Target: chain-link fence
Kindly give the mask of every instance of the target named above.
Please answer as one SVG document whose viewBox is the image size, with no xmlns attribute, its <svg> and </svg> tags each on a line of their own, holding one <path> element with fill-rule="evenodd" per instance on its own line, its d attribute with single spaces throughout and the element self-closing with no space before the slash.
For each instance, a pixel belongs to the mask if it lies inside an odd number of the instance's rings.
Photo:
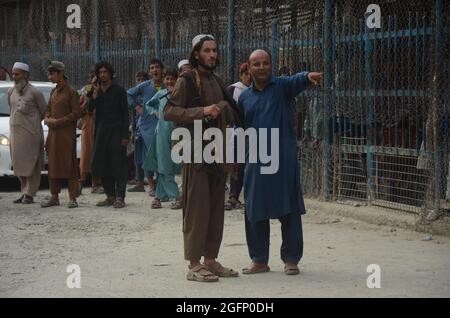
<svg viewBox="0 0 450 318">
<path fill-rule="evenodd" d="M 313 0 L 205 0 L 185 1 L 129 0 L 24 0 L 20 1 L 0 1 L 0 64 L 9 68 L 17 59 L 29 63 L 33 80 L 46 80 L 46 66 L 51 59 L 63 60 L 73 86 L 84 85 L 89 69 L 100 59 L 109 60 L 115 68 L 118 82 L 127 87 L 133 85 L 135 72 L 147 69 L 151 57 L 160 57 L 167 66 L 175 66 L 179 60 L 187 57 L 191 47 L 191 39 L 198 33 L 212 33 L 219 42 L 220 65 L 217 71 L 228 83 L 238 80 L 238 67 L 256 47 L 268 50 L 272 55 L 274 72 L 278 75 L 288 75 L 303 70 L 322 70 L 326 73 L 324 87 L 311 89 L 297 97 L 296 103 L 298 140 L 303 189 L 306 195 L 339 201 L 356 200 L 417 213 L 437 209 L 444 210 L 450 199 L 449 156 L 449 140 L 450 4 L 449 0 L 357 0 Z M 81 27 L 72 29 L 67 28 L 67 20 L 71 13 L 66 10 L 70 4 L 80 5 Z"/>
</svg>

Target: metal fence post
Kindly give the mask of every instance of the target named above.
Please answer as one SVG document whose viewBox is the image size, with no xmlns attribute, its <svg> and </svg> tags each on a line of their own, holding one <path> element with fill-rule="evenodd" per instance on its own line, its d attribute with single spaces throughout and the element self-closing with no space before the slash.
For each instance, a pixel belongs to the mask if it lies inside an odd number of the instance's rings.
<svg viewBox="0 0 450 318">
<path fill-rule="evenodd" d="M 50 43 L 52 55 L 53 59 L 58 59 L 57 54 L 57 41 L 54 37 L 52 40 L 51 38 L 51 43 Z"/>
<path fill-rule="evenodd" d="M 436 0 L 435 5 L 436 24 L 435 45 L 435 66 L 434 91 L 433 112 L 434 112 L 433 116 L 436 120 L 434 124 L 434 155 L 435 191 L 435 211 L 438 212 L 441 207 L 440 203 L 441 195 L 444 185 L 443 183 L 445 178 L 443 171 L 444 162 L 443 149 L 443 145 L 440 134 L 441 134 L 441 105 L 443 105 L 443 100 L 442 96 L 443 92 L 442 82 L 443 82 L 442 73 L 444 69 L 444 31 L 443 8 L 443 0 Z"/>
<path fill-rule="evenodd" d="M 367 22 L 368 14 L 366 14 L 364 21 L 365 25 L 364 44 L 365 71 L 367 80 L 366 83 L 366 91 L 368 107 L 367 112 L 367 128 L 366 132 L 367 136 L 366 141 L 367 165 L 367 194 L 368 204 L 370 205 L 373 199 L 372 190 L 372 175 L 373 153 L 373 135 L 374 97 L 372 93 L 372 85 L 373 81 L 372 77 L 371 56 L 373 52 L 373 45 L 370 38 L 369 27 L 368 29 Z"/>
<path fill-rule="evenodd" d="M 234 82 L 235 76 L 234 72 L 235 68 L 235 56 L 233 46 L 234 48 L 234 42 L 235 38 L 234 29 L 235 7 L 234 9 L 235 4 L 235 0 L 228 0 L 228 15 L 227 38 L 227 65 L 229 73 L 229 80 Z"/>
<path fill-rule="evenodd" d="M 54 38 L 53 36 L 51 43 L 52 47 L 52 54 L 55 59 L 59 59 L 57 57 L 58 38 L 60 33 L 59 24 L 60 24 L 59 19 L 59 10 L 60 6 L 59 5 L 59 1 L 55 0 L 54 1 L 55 14 L 54 21 Z"/>
<path fill-rule="evenodd" d="M 146 72 L 147 71 L 149 67 L 149 63 L 150 47 L 149 40 L 147 36 L 144 36 L 143 51 L 143 68 Z"/>
<path fill-rule="evenodd" d="M 94 25 L 94 36 L 95 56 L 95 61 L 96 63 L 100 61 L 101 59 L 101 44 L 100 40 L 101 34 L 100 13 L 99 0 L 94 0 L 94 20 L 95 18 Z"/>
<path fill-rule="evenodd" d="M 21 13 L 19 1 L 17 1 L 16 6 L 16 21 L 17 35 L 17 39 L 19 60 L 23 62 L 24 61 L 23 58 L 24 58 L 23 53 L 23 45 L 21 28 L 19 28 L 22 22 L 20 16 L 20 11 Z"/>
<path fill-rule="evenodd" d="M 155 54 L 157 59 L 161 59 L 161 38 L 160 19 L 159 0 L 153 0 L 153 6 L 154 22 L 155 42 Z"/>
<path fill-rule="evenodd" d="M 325 10 L 324 15 L 324 32 L 323 36 L 324 42 L 323 46 L 324 54 L 324 93 L 323 102 L 324 112 L 323 110 L 324 118 L 324 140 L 331 140 L 331 145 L 327 142 L 323 142 L 323 159 L 324 157 L 322 187 L 325 200 L 330 200 L 330 186 L 329 182 L 330 178 L 330 172 L 329 167 L 332 166 L 332 161 L 331 148 L 333 141 L 333 132 L 330 130 L 327 122 L 328 118 L 332 118 L 331 110 L 332 100 L 331 96 L 332 82 L 332 54 L 333 50 L 332 45 L 332 0 L 325 0 L 324 7 Z"/>
<path fill-rule="evenodd" d="M 275 19 L 272 21 L 271 34 L 271 45 L 272 65 L 272 72 L 275 76 L 277 74 L 278 66 L 278 21 L 279 20 Z"/>
<path fill-rule="evenodd" d="M 4 17 L 3 15 L 4 23 L 3 27 L 4 29 L 4 40 L 7 41 L 8 39 L 8 24 L 7 15 L 7 11 L 6 9 L 2 10 L 4 11 Z"/>
</svg>

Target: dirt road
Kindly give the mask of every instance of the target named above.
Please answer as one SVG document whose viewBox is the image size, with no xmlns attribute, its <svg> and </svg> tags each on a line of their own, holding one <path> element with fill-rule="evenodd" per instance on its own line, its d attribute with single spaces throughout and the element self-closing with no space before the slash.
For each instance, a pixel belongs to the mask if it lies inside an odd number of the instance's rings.
<svg viewBox="0 0 450 318">
<path fill-rule="evenodd" d="M 300 276 L 288 277 L 283 274 L 279 253 L 281 235 L 279 223 L 273 220 L 271 238 L 271 272 L 253 276 L 242 276 L 232 279 L 221 279 L 220 283 L 206 284 L 190 282 L 185 279 L 187 264 L 183 260 L 181 222 L 181 212 L 168 209 L 150 210 L 150 199 L 146 194 L 138 193 L 128 195 L 126 209 L 96 208 L 95 203 L 103 196 L 86 194 L 79 199 L 80 208 L 72 210 L 66 209 L 67 195 L 65 190 L 61 198 L 62 207 L 42 210 L 37 204 L 29 206 L 15 205 L 11 202 L 18 193 L 0 193 L 0 297 L 261 297 L 450 297 L 450 239 L 436 236 L 431 241 L 423 241 L 425 234 L 390 227 L 371 225 L 349 218 L 332 216 L 326 211 L 311 210 L 303 219 L 305 248 Z M 226 212 L 224 237 L 220 258 L 223 264 L 239 270 L 249 263 L 246 245 L 242 210 Z M 365 283 L 369 274 L 366 270 L 369 264 L 378 264 L 381 269 L 381 289 L 369 289 Z M 81 289 L 68 289 L 66 281 L 69 275 L 66 271 L 69 264 L 78 264 L 81 270 Z M 41 200 L 49 193 L 44 190 L 39 193 L 37 201 Z M 313 201 L 307 201 L 307 206 L 311 206 Z"/>
</svg>

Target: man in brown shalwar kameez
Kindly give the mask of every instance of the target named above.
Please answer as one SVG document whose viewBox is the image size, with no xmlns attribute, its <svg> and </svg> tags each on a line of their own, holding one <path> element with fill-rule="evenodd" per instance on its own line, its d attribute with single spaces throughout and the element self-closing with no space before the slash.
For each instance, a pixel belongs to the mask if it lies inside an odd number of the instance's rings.
<svg viewBox="0 0 450 318">
<path fill-rule="evenodd" d="M 225 165 L 218 163 L 208 164 L 184 163 L 183 170 L 183 219 L 184 249 L 185 259 L 190 262 L 187 279 L 192 281 L 211 282 L 218 281 L 218 277 L 238 277 L 238 272 L 223 266 L 215 260 L 218 256 L 223 234 L 224 218 L 224 201 L 226 176 Z M 164 116 L 166 120 L 175 122 L 176 126 L 184 126 L 192 131 L 194 120 L 203 120 L 203 129 L 211 127 L 223 128 L 223 122 L 226 114 L 230 115 L 230 109 L 235 106 L 233 99 L 228 93 L 220 78 L 213 73 L 217 63 L 217 43 L 212 35 L 198 35 L 193 40 L 193 49 L 190 60 L 193 70 L 183 73 L 176 83 L 174 90 L 164 111 Z M 204 263 L 199 263 L 203 255 Z"/>
<path fill-rule="evenodd" d="M 77 121 L 81 116 L 81 112 L 78 93 L 66 82 L 65 69 L 63 62 L 53 61 L 48 68 L 48 77 L 50 81 L 57 84 L 56 88 L 52 90 L 48 104 L 44 122 L 49 128 L 46 144 L 46 149 L 48 156 L 48 174 L 51 198 L 41 203 L 43 208 L 59 205 L 59 194 L 64 180 L 68 180 L 69 201 L 68 208 L 74 208 L 78 207 L 76 200 L 78 192 L 78 166 L 76 156 L 76 127 Z"/>
<path fill-rule="evenodd" d="M 46 104 L 43 94 L 37 89 L 29 83 L 29 65 L 18 62 L 13 65 L 12 75 L 14 82 L 14 86 L 8 93 L 8 102 L 11 110 L 10 115 L 10 133 L 11 143 L 10 147 L 12 163 L 15 175 L 18 176 L 21 184 L 21 197 L 14 201 L 14 203 L 30 204 L 34 202 L 34 198 L 39 188 L 44 158 L 44 137 L 41 122 L 45 114 Z"/>
<path fill-rule="evenodd" d="M 92 177 L 92 188 L 91 193 L 100 194 L 104 193 L 103 189 L 100 185 L 101 183 L 99 177 L 92 175 L 91 162 L 94 142 L 95 122 L 95 110 L 92 112 L 87 111 L 88 99 L 87 95 L 91 93 L 93 90 L 97 80 L 95 70 L 91 70 L 89 74 L 89 83 L 82 88 L 80 94 L 80 108 L 82 112 L 81 125 L 81 143 L 79 167 L 80 172 L 79 187 L 79 195 L 81 195 L 83 186 L 87 179 L 90 173 Z"/>
</svg>

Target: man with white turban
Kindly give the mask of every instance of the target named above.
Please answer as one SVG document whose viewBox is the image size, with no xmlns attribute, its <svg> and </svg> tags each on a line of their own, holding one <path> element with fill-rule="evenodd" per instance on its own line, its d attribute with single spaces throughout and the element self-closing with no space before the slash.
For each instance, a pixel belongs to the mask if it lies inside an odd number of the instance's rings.
<svg viewBox="0 0 450 318">
<path fill-rule="evenodd" d="M 237 277 L 239 272 L 221 265 L 217 260 L 223 235 L 225 188 L 227 166 L 220 162 L 210 163 L 203 161 L 199 163 L 183 163 L 183 231 L 185 259 L 190 262 L 187 280 L 201 282 L 213 282 L 218 281 L 219 277 Z M 164 120 L 172 121 L 178 126 L 182 126 L 193 133 L 195 120 L 200 121 L 205 129 L 212 127 L 223 131 L 228 127 L 233 125 L 235 121 L 239 121 L 239 112 L 232 97 L 218 75 L 214 73 L 218 60 L 218 44 L 213 36 L 201 34 L 195 37 L 192 42 L 192 49 L 189 62 L 193 69 L 182 73 L 177 81 L 167 104 L 164 109 Z M 203 256 L 204 264 L 200 263 Z"/>
<path fill-rule="evenodd" d="M 13 203 L 30 204 L 34 202 L 34 197 L 39 188 L 44 156 L 44 137 L 41 122 L 45 116 L 46 104 L 43 94 L 29 83 L 29 65 L 18 62 L 14 64 L 12 71 L 12 77 L 14 81 L 14 87 L 9 90 L 8 95 L 8 101 L 10 108 L 10 148 L 12 163 L 15 175 L 18 176 L 21 184 L 21 196 Z"/>
</svg>

